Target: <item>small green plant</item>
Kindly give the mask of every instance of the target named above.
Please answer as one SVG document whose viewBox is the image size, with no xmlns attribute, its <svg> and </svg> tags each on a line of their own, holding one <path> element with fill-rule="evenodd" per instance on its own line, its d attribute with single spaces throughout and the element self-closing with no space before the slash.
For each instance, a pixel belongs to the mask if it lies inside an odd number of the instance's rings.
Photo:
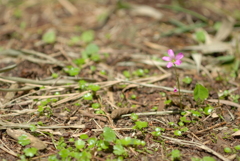
<svg viewBox="0 0 240 161">
<path fill-rule="evenodd" d="M 56 73 L 52 73 L 52 77 L 54 78 L 58 78 L 60 76 Z"/>
<path fill-rule="evenodd" d="M 210 115 L 214 108 L 210 105 L 209 105 L 203 109 L 204 114 L 206 115 Z"/>
<path fill-rule="evenodd" d="M 136 122 L 135 123 L 135 127 L 134 125 L 133 129 L 143 130 L 141 129 L 148 127 L 148 123 L 144 121 L 138 121 Z"/>
<path fill-rule="evenodd" d="M 83 98 L 85 100 L 90 101 L 88 100 L 93 100 L 93 96 L 92 93 L 88 93 L 84 95 Z"/>
<path fill-rule="evenodd" d="M 175 149 L 176 150 L 172 150 L 170 156 L 171 154 L 171 157 L 173 161 L 180 160 L 181 154 L 179 150 Z"/>
<path fill-rule="evenodd" d="M 182 136 L 182 132 L 179 130 L 175 130 L 174 133 L 174 135 L 178 136 Z"/>
<path fill-rule="evenodd" d="M 206 40 L 205 32 L 202 30 L 197 31 L 195 32 L 195 36 L 196 40 L 200 43 L 204 43 Z"/>
<path fill-rule="evenodd" d="M 208 98 L 209 94 L 208 89 L 203 86 L 200 84 L 196 84 L 194 91 L 194 100 L 199 104 L 204 101 L 204 100 Z"/>
<path fill-rule="evenodd" d="M 132 94 L 131 97 L 131 99 L 136 99 L 138 97 L 134 94 Z"/>
<path fill-rule="evenodd" d="M 130 72 L 125 70 L 124 72 L 123 70 L 123 74 L 126 78 L 130 78 L 131 76 Z"/>
<path fill-rule="evenodd" d="M 67 69 L 66 67 L 65 72 L 69 74 L 71 76 L 77 76 L 79 74 L 80 70 L 81 69 L 77 67 L 67 66 Z"/>
<path fill-rule="evenodd" d="M 92 91 L 95 92 L 99 90 L 100 90 L 100 86 L 98 85 L 93 84 L 89 84 L 87 88 Z"/>
<path fill-rule="evenodd" d="M 30 157 L 32 157 L 37 154 L 37 149 L 33 147 L 29 148 L 25 148 L 23 151 L 25 155 L 25 156 Z"/>
<path fill-rule="evenodd" d="M 158 127 L 157 128 L 156 126 L 155 131 L 151 132 L 152 135 L 156 137 L 156 136 L 160 136 L 161 135 L 161 131 L 165 131 L 165 129 Z"/>
<path fill-rule="evenodd" d="M 186 76 L 186 77 L 182 79 L 182 83 L 183 82 L 187 84 L 191 84 L 192 80 L 193 79 L 188 76 Z"/>
<path fill-rule="evenodd" d="M 37 127 L 33 124 L 30 125 L 30 129 L 32 132 L 36 131 Z"/>
<path fill-rule="evenodd" d="M 240 145 L 236 145 L 234 148 L 235 150 L 240 151 Z"/>
<path fill-rule="evenodd" d="M 81 34 L 80 39 L 81 40 L 86 43 L 89 43 L 93 41 L 95 36 L 94 31 L 92 30 L 88 30 L 86 31 L 85 31 Z"/>
<path fill-rule="evenodd" d="M 232 149 L 228 147 L 225 147 L 224 150 L 225 153 L 232 153 Z"/>
<path fill-rule="evenodd" d="M 90 106 L 94 109 L 99 109 L 100 108 L 100 104 L 98 103 L 94 103 Z"/>
<path fill-rule="evenodd" d="M 48 44 L 50 44 L 55 43 L 56 39 L 56 32 L 51 30 L 49 31 L 48 31 L 45 33 L 44 34 L 42 37 L 42 41 Z"/>
<path fill-rule="evenodd" d="M 130 117 L 133 121 L 136 121 L 138 119 L 138 115 L 137 115 L 134 113 L 132 113 Z"/>
<path fill-rule="evenodd" d="M 103 136 L 105 141 L 110 142 L 114 142 L 116 139 L 116 135 L 114 131 L 110 128 L 108 127 L 104 127 Z"/>
<path fill-rule="evenodd" d="M 25 146 L 31 143 L 30 139 L 27 138 L 29 137 L 25 134 L 22 134 L 22 135 L 18 137 L 18 143 L 23 146 Z"/>
</svg>

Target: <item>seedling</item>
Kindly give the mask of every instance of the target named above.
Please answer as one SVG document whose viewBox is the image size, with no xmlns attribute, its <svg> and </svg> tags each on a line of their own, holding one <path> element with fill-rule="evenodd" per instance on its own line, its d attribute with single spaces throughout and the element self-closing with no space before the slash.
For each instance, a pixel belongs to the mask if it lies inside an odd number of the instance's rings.
<svg viewBox="0 0 240 161">
<path fill-rule="evenodd" d="M 204 86 L 200 84 L 196 84 L 194 91 L 194 98 L 197 103 L 198 101 L 198 105 L 199 104 L 204 101 L 204 100 L 208 98 L 209 94 L 208 89 L 204 87 Z"/>
<path fill-rule="evenodd" d="M 179 130 L 175 130 L 174 133 L 174 135 L 179 136 L 183 135 L 181 134 L 183 133 Z"/>
<path fill-rule="evenodd" d="M 171 155 L 171 157 L 173 161 L 180 160 L 181 155 L 180 151 L 176 149 L 177 150 L 172 150 Z"/>
<path fill-rule="evenodd" d="M 94 31 L 92 30 L 89 30 L 85 31 L 81 34 L 80 38 L 83 42 L 88 43 L 92 42 L 94 40 L 95 34 L 94 36 Z"/>
<path fill-rule="evenodd" d="M 225 153 L 232 153 L 232 149 L 228 147 L 225 147 L 224 150 Z"/>
<path fill-rule="evenodd" d="M 205 107 L 203 111 L 205 115 L 210 115 L 214 108 L 212 106 L 208 105 L 209 106 Z"/>
<path fill-rule="evenodd" d="M 240 151 L 240 145 L 238 145 L 234 147 L 235 150 Z"/>
<path fill-rule="evenodd" d="M 135 123 L 135 127 L 134 125 L 133 129 L 137 129 L 142 130 L 144 128 L 148 127 L 148 123 L 143 121 L 138 121 L 136 122 Z"/>
<path fill-rule="evenodd" d="M 89 100 L 87 101 L 92 100 L 93 100 L 93 97 L 91 93 L 88 93 L 84 95 L 83 98 L 85 100 Z"/>
<path fill-rule="evenodd" d="M 130 78 L 131 76 L 130 72 L 125 70 L 124 72 L 123 70 L 123 74 L 126 78 Z"/>
<path fill-rule="evenodd" d="M 134 94 L 132 94 L 131 97 L 131 99 L 136 99 L 138 97 Z"/>
<path fill-rule="evenodd" d="M 104 70 L 101 70 L 100 73 L 102 75 L 106 75 L 108 73 Z"/>
<path fill-rule="evenodd" d="M 183 82 L 187 84 L 191 84 L 192 80 L 193 79 L 187 76 L 186 77 L 182 79 L 182 83 Z"/>
<path fill-rule="evenodd" d="M 27 138 L 29 137 L 25 134 L 22 134 L 22 135 L 18 137 L 18 143 L 23 146 L 25 146 L 31 143 L 30 141 L 31 140 Z"/>
<path fill-rule="evenodd" d="M 87 88 L 92 91 L 95 92 L 99 90 L 100 90 L 100 86 L 98 85 L 93 84 L 89 84 Z"/>
<path fill-rule="evenodd" d="M 84 64 L 85 64 L 85 59 L 81 58 L 79 58 L 72 61 L 77 65 L 80 66 Z"/>
<path fill-rule="evenodd" d="M 54 78 L 58 78 L 59 75 L 56 73 L 52 73 L 52 77 Z"/>
<path fill-rule="evenodd" d="M 98 103 L 94 103 L 90 106 L 95 109 L 99 109 L 100 108 L 100 104 Z"/>
<path fill-rule="evenodd" d="M 29 148 L 25 148 L 23 151 L 25 154 L 25 156 L 30 157 L 32 157 L 37 154 L 37 149 L 33 147 Z"/>
<path fill-rule="evenodd" d="M 80 70 L 80 68 L 70 66 L 69 65 L 65 71 L 67 73 L 71 76 L 75 76 L 79 74 Z"/>
<path fill-rule="evenodd" d="M 134 113 L 132 113 L 130 117 L 133 121 L 136 121 L 138 119 L 138 115 L 137 115 Z"/>
<path fill-rule="evenodd" d="M 47 31 L 44 35 L 43 34 L 42 41 L 48 44 L 50 44 L 55 43 L 56 39 L 56 32 L 51 30 L 52 31 Z"/>
</svg>

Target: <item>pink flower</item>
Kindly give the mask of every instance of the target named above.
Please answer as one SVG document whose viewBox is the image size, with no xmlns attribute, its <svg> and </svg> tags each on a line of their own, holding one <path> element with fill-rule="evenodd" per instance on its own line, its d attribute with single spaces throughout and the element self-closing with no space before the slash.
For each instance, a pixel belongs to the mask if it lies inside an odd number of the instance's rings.
<svg viewBox="0 0 240 161">
<path fill-rule="evenodd" d="M 175 86 L 173 92 L 178 92 L 178 90 Z"/>
<path fill-rule="evenodd" d="M 168 61 L 167 68 L 169 68 L 173 66 L 175 63 L 175 65 L 179 65 L 183 62 L 179 59 L 181 59 L 185 56 L 181 53 L 178 53 L 175 57 L 175 55 L 172 49 L 169 49 L 168 52 L 169 57 L 165 56 L 161 58 L 165 61 Z"/>
</svg>

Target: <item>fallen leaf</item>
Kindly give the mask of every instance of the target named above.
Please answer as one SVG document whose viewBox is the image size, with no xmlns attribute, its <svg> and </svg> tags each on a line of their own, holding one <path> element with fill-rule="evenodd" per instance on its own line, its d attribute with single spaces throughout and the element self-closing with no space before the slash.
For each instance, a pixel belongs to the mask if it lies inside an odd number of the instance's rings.
<svg viewBox="0 0 240 161">
<path fill-rule="evenodd" d="M 36 149 L 41 150 L 45 149 L 47 146 L 46 144 L 39 139 L 28 133 L 22 130 L 13 130 L 8 128 L 6 131 L 8 135 L 16 140 L 18 140 L 19 137 L 24 134 L 28 136 L 28 140 L 29 139 L 31 143 L 30 142 L 31 147 L 35 147 Z"/>
<path fill-rule="evenodd" d="M 236 132 L 231 135 L 233 136 L 240 136 L 240 130 L 236 131 Z"/>
</svg>

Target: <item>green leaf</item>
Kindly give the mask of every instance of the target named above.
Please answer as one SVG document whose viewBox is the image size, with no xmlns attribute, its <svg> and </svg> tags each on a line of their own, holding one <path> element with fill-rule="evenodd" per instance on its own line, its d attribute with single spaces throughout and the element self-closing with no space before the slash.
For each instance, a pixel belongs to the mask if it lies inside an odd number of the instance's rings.
<svg viewBox="0 0 240 161">
<path fill-rule="evenodd" d="M 183 133 L 179 130 L 175 130 L 174 133 L 174 135 L 179 136 L 183 135 L 181 134 Z"/>
<path fill-rule="evenodd" d="M 88 93 L 84 95 L 83 98 L 85 100 L 92 100 L 93 98 L 92 94 L 90 93 Z"/>
<path fill-rule="evenodd" d="M 80 149 L 84 148 L 85 144 L 85 141 L 78 139 L 79 140 L 75 141 L 75 144 L 76 148 Z"/>
<path fill-rule="evenodd" d="M 37 149 L 33 147 L 31 148 L 25 148 L 24 151 L 25 155 L 29 157 L 34 157 L 32 156 L 36 155 L 37 151 Z"/>
<path fill-rule="evenodd" d="M 224 152 L 227 153 L 231 153 L 232 151 L 232 149 L 228 147 L 226 147 L 225 149 L 224 147 Z"/>
<path fill-rule="evenodd" d="M 92 30 L 86 30 L 88 31 L 84 31 L 81 35 L 80 37 L 82 41 L 84 41 L 86 43 L 92 42 L 94 39 L 94 31 Z"/>
<path fill-rule="evenodd" d="M 103 136 L 105 141 L 112 142 L 116 140 L 116 135 L 114 131 L 112 129 L 108 127 L 104 127 Z"/>
<path fill-rule="evenodd" d="M 181 80 L 183 81 L 183 82 L 187 84 L 190 84 L 192 82 L 192 78 L 191 78 L 187 76 Z"/>
<path fill-rule="evenodd" d="M 58 154 L 63 158 L 67 158 L 69 156 L 70 152 L 69 150 L 64 148 L 65 149 L 60 150 Z"/>
<path fill-rule="evenodd" d="M 195 35 L 198 42 L 200 42 L 204 43 L 206 41 L 205 32 L 201 30 L 200 30 L 196 32 Z"/>
<path fill-rule="evenodd" d="M 22 134 L 22 135 L 18 137 L 18 143 L 23 146 L 27 145 L 31 143 L 30 139 L 27 138 L 29 137 L 25 134 Z"/>
<path fill-rule="evenodd" d="M 172 150 L 171 155 L 172 158 L 180 158 L 181 154 L 179 150 L 175 149 L 177 150 Z"/>
<path fill-rule="evenodd" d="M 200 84 L 196 84 L 194 91 L 194 97 L 195 101 L 199 102 L 197 101 L 204 101 L 207 97 L 208 99 L 209 94 L 208 89 L 203 86 Z"/>
<path fill-rule="evenodd" d="M 55 42 L 56 40 L 56 33 L 53 31 L 49 31 L 45 33 L 42 38 L 43 42 L 48 43 L 50 44 Z"/>
<path fill-rule="evenodd" d="M 88 135 L 87 134 L 84 134 L 80 135 L 80 138 L 83 139 L 87 139 L 88 137 Z"/>
<path fill-rule="evenodd" d="M 146 122 L 138 121 L 134 123 L 136 124 L 135 127 L 136 129 L 140 129 L 141 130 L 143 128 L 148 127 L 148 123 Z"/>
<path fill-rule="evenodd" d="M 86 47 L 85 52 L 89 55 L 90 55 L 98 53 L 99 49 L 99 47 L 95 44 L 90 44 Z"/>
<path fill-rule="evenodd" d="M 236 150 L 240 150 L 240 145 L 238 145 L 233 148 Z"/>
<path fill-rule="evenodd" d="M 36 131 L 37 127 L 33 124 L 30 125 L 30 129 L 32 132 Z"/>
<path fill-rule="evenodd" d="M 210 115 L 214 108 L 212 106 L 208 105 L 208 106 L 204 108 L 203 112 L 207 115 Z"/>
<path fill-rule="evenodd" d="M 114 153 L 116 155 L 127 155 L 127 153 L 124 148 L 123 146 L 118 144 L 119 145 L 114 145 L 113 149 L 114 148 L 113 154 Z"/>
</svg>

